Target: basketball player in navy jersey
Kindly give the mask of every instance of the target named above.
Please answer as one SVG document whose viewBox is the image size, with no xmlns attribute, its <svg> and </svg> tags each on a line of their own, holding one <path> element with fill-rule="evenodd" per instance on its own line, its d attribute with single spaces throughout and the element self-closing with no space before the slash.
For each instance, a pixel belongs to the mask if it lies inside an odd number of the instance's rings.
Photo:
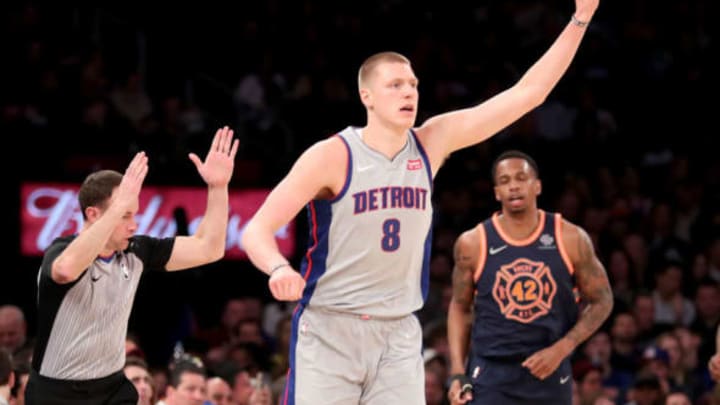
<svg viewBox="0 0 720 405">
<path fill-rule="evenodd" d="M 591 240 L 585 231 L 556 214 L 537 208 L 537 197 L 541 191 L 537 165 L 531 157 L 519 151 L 508 151 L 499 156 L 493 165 L 492 173 L 496 198 L 501 204 L 501 211 L 460 236 L 455 244 L 455 265 L 453 273 L 453 293 L 448 316 L 448 332 L 452 374 L 448 397 L 452 404 L 571 404 L 573 383 L 569 356 L 575 348 L 597 330 L 610 314 L 613 304 L 612 292 L 603 266 L 596 256 Z M 575 291 L 576 285 L 585 308 L 580 315 Z"/>
<path fill-rule="evenodd" d="M 285 178 L 275 187 L 244 231 L 242 242 L 255 267 L 268 274 L 271 293 L 277 300 L 300 301 L 293 318 L 288 377 L 283 404 L 425 404 L 421 328 L 414 313 L 422 307 L 428 288 L 428 260 L 430 256 L 432 205 L 431 200 L 432 181 L 444 160 L 454 151 L 484 141 L 543 102 L 568 67 L 579 46 L 587 24 L 598 6 L 598 0 L 576 0 L 576 11 L 556 41 L 513 87 L 474 107 L 435 116 L 414 129 L 418 106 L 418 81 L 408 60 L 397 52 L 383 52 L 369 57 L 360 67 L 358 81 L 360 98 L 367 111 L 367 124 L 363 127 L 348 127 L 336 135 L 313 145 L 301 155 Z M 310 223 L 309 247 L 298 273 L 279 251 L 274 234 L 297 215 L 306 204 Z"/>
</svg>

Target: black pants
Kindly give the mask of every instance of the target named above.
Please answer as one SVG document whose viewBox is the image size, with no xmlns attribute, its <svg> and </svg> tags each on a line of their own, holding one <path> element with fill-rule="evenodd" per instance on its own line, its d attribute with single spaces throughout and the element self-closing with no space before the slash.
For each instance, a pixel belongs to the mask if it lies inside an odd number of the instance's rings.
<svg viewBox="0 0 720 405">
<path fill-rule="evenodd" d="M 79 381 L 75 380 L 62 380 L 45 377 L 40 375 L 32 370 L 27 385 L 25 395 L 25 405 L 136 405 L 138 401 L 138 394 L 134 386 L 124 375 L 122 371 L 117 372 L 103 378 Z"/>
</svg>

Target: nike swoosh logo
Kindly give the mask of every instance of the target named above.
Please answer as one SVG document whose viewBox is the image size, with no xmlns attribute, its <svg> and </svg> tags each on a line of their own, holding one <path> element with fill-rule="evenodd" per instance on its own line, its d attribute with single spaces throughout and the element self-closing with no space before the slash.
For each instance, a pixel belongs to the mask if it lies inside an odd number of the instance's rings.
<svg viewBox="0 0 720 405">
<path fill-rule="evenodd" d="M 490 255 L 494 255 L 504 250 L 509 246 L 507 245 L 503 245 L 499 247 L 490 247 L 489 252 Z"/>
<path fill-rule="evenodd" d="M 560 380 L 560 384 L 564 384 L 568 382 L 570 378 L 570 376 L 564 376 L 566 377 L 561 377 Z"/>
<path fill-rule="evenodd" d="M 102 276 L 96 276 L 98 277 L 91 276 L 91 281 L 94 282 L 98 281 Z"/>
<path fill-rule="evenodd" d="M 369 166 L 364 166 L 362 167 L 358 166 L 357 171 L 359 172 L 363 172 L 368 170 L 374 167 L 371 165 L 367 165 Z"/>
</svg>

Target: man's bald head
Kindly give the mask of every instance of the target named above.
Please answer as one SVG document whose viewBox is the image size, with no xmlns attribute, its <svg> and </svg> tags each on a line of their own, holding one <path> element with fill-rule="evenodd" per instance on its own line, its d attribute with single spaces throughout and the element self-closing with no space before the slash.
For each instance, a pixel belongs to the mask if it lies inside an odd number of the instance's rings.
<svg viewBox="0 0 720 405">
<path fill-rule="evenodd" d="M 14 305 L 4 305 L 0 307 L 0 348 L 4 347 L 10 351 L 15 352 L 25 344 L 27 327 L 24 315 L 21 309 Z"/>
</svg>

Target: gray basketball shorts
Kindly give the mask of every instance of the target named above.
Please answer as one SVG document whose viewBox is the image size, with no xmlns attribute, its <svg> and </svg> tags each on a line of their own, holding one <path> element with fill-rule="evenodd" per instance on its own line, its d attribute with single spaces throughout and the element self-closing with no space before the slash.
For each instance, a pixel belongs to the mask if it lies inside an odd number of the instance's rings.
<svg viewBox="0 0 720 405">
<path fill-rule="evenodd" d="M 290 366 L 285 391 L 280 403 L 287 405 L 356 405 L 425 404 L 424 381 L 424 366 L 421 353 L 422 347 L 422 333 L 420 324 L 416 316 L 411 314 L 401 318 L 383 319 L 298 306 L 293 318 L 290 352 Z"/>
</svg>

